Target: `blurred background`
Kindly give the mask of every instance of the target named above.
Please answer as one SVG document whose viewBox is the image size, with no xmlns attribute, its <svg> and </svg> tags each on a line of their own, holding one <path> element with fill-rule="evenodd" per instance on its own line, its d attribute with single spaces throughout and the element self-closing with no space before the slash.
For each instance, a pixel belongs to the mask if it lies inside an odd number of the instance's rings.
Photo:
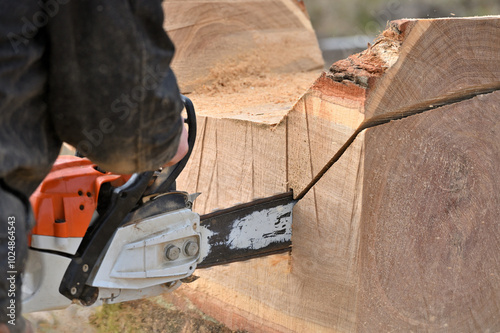
<svg viewBox="0 0 500 333">
<path fill-rule="evenodd" d="M 334 0 L 303 0 L 306 6 L 317 34 L 327 67 L 338 60 L 365 49 L 368 42 L 372 42 L 375 37 L 384 30 L 388 21 L 403 18 L 427 18 L 495 15 L 500 14 L 500 0 L 376 0 L 350 0 L 346 1 Z"/>
</svg>

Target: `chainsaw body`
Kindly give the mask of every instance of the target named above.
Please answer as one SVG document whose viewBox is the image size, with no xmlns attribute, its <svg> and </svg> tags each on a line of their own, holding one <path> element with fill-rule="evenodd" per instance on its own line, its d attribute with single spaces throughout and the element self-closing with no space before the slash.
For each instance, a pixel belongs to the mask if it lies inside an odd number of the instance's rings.
<svg viewBox="0 0 500 333">
<path fill-rule="evenodd" d="M 202 248 L 200 229 L 200 216 L 191 210 L 193 196 L 180 192 L 171 192 L 155 198 L 154 203 L 142 203 L 141 218 L 137 219 L 135 212 L 130 212 L 116 231 L 87 279 L 88 284 L 99 289 L 95 299 L 96 304 L 118 302 L 145 297 L 173 290 L 180 285 L 180 280 L 192 275 L 201 256 L 207 249 Z M 72 156 L 61 156 L 56 162 L 50 174 L 32 196 L 31 201 L 37 223 L 30 236 L 30 252 L 27 267 L 23 280 L 23 304 L 25 312 L 55 309 L 70 305 L 72 300 L 60 294 L 59 287 L 68 266 L 88 231 L 96 221 L 99 214 L 99 194 L 103 188 L 116 188 L 124 185 L 131 177 L 100 172 L 97 167 L 88 160 Z M 153 205 L 161 207 L 161 212 L 148 207 Z M 89 270 L 91 268 L 83 265 L 81 270 Z"/>
<path fill-rule="evenodd" d="M 282 194 L 218 211 L 202 216 L 192 210 L 193 203 L 198 194 L 193 195 L 175 190 L 175 180 L 186 163 L 192 149 L 196 132 L 194 109 L 188 99 L 183 97 L 188 115 L 190 149 L 186 157 L 175 166 L 167 170 L 124 176 L 103 171 L 87 159 L 74 156 L 60 156 L 49 174 L 30 199 L 37 222 L 29 238 L 29 256 L 23 278 L 23 313 L 64 308 L 75 302 L 86 306 L 120 302 L 158 295 L 175 290 L 184 282 L 191 282 L 193 273 L 198 266 L 203 268 L 288 251 L 291 245 L 291 228 L 293 201 L 291 193 Z"/>
</svg>

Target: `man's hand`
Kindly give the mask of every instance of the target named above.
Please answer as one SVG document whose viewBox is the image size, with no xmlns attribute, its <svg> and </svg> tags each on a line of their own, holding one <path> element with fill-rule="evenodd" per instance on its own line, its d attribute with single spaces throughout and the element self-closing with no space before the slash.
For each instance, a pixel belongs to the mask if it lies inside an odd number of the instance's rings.
<svg viewBox="0 0 500 333">
<path fill-rule="evenodd" d="M 169 167 L 174 165 L 180 161 L 187 153 L 189 148 L 188 141 L 188 133 L 185 126 L 183 124 L 183 127 L 179 144 L 177 151 L 177 152 L 173 158 L 162 167 Z"/>
</svg>

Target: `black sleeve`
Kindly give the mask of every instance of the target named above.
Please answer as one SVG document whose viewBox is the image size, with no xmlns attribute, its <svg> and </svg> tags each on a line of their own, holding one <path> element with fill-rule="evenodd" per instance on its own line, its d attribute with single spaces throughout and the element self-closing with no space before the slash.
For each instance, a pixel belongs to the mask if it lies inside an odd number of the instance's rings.
<svg viewBox="0 0 500 333">
<path fill-rule="evenodd" d="M 53 11 L 47 27 L 50 46 L 48 55 L 49 69 L 49 109 L 58 137 L 74 146 L 83 154 L 106 170 L 121 173 L 130 173 L 156 169 L 174 156 L 177 150 L 182 124 L 182 105 L 175 77 L 169 66 L 174 53 L 174 46 L 163 29 L 163 12 L 160 0 L 81 0 L 77 1 L 61 0 L 50 0 L 45 2 L 46 12 Z"/>
</svg>

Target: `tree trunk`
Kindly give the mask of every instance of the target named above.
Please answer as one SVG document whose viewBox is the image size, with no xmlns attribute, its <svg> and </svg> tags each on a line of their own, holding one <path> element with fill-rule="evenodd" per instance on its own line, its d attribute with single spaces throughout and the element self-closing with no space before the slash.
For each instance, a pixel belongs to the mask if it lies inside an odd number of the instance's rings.
<svg viewBox="0 0 500 333">
<path fill-rule="evenodd" d="M 178 183 L 178 189 L 202 193 L 193 208 L 200 213 L 292 189 L 298 196 L 327 163 L 334 164 L 294 208 L 292 253 L 197 271 L 201 279 L 178 290 L 173 297 L 179 301 L 185 295 L 201 310 L 233 328 L 257 332 L 361 332 L 410 331 L 455 332 L 500 331 L 500 275 L 500 223 L 500 91 L 500 17 L 395 21 L 366 51 L 336 63 L 318 78 L 296 104 L 289 108 L 291 96 L 306 80 L 303 75 L 255 78 L 237 82 L 241 89 L 191 94 L 192 100 L 204 110 L 199 118 L 199 138 L 190 162 Z M 272 90 L 277 89 L 275 105 L 264 95 Z"/>
</svg>

